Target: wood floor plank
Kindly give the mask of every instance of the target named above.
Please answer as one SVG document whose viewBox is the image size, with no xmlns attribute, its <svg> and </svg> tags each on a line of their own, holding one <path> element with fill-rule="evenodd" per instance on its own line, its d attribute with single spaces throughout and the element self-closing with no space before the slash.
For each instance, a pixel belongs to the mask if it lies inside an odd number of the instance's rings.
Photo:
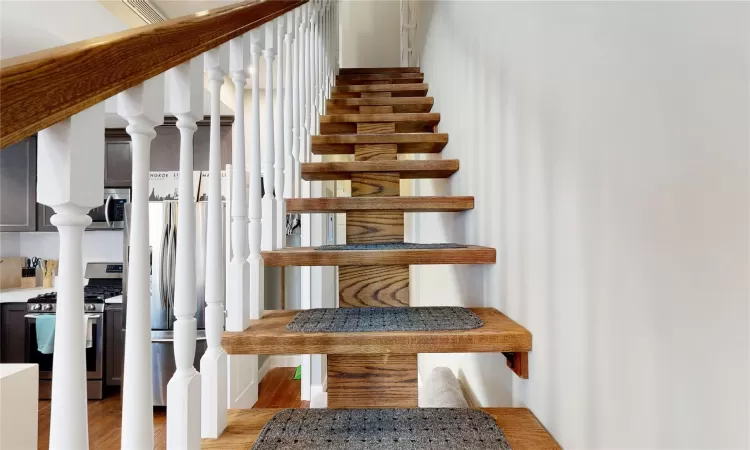
<svg viewBox="0 0 750 450">
<path fill-rule="evenodd" d="M 261 319 L 251 320 L 248 328 L 241 332 L 225 332 L 222 339 L 222 346 L 228 354 L 369 354 L 454 353 L 507 352 L 530 352 L 532 347 L 532 337 L 530 332 L 494 308 L 469 308 L 484 322 L 484 326 L 473 330 L 455 330 L 424 332 L 413 331 L 395 332 L 368 332 L 310 333 L 292 332 L 285 328 L 298 312 L 294 310 L 266 311 Z"/>
<path fill-rule="evenodd" d="M 496 252 L 494 248 L 475 246 L 468 246 L 464 248 L 377 250 L 318 250 L 314 247 L 293 247 L 277 250 L 261 252 L 265 266 L 331 266 L 354 265 L 443 264 L 494 264 L 496 260 Z"/>
<path fill-rule="evenodd" d="M 413 97 L 377 97 L 365 98 L 355 97 L 356 94 L 351 94 L 349 98 L 332 98 L 327 100 L 326 107 L 327 114 L 356 114 L 360 113 L 358 108 L 362 106 L 392 106 L 392 113 L 423 113 L 430 112 L 434 103 L 434 98 L 425 96 Z"/>
<path fill-rule="evenodd" d="M 350 180 L 353 173 L 376 172 L 385 172 L 398 173 L 401 179 L 447 178 L 460 169 L 458 160 L 408 160 L 386 161 L 371 161 L 334 162 L 312 163 L 301 163 L 301 175 L 303 179 L 312 181 L 325 180 Z"/>
<path fill-rule="evenodd" d="M 495 419 L 498 425 L 504 432 L 513 450 L 557 450 L 561 448 L 528 408 L 480 408 Z M 223 435 L 218 439 L 202 439 L 202 450 L 250 450 L 263 427 L 280 409 L 246 409 L 244 410 L 230 410 L 227 427 Z"/>
<path fill-rule="evenodd" d="M 358 211 L 389 210 L 397 210 L 405 212 L 456 212 L 474 209 L 474 197 L 470 196 L 450 197 L 421 197 L 417 196 L 407 197 L 402 196 L 394 198 L 374 197 L 352 197 L 300 198 L 286 199 L 287 212 L 307 213 L 341 212 Z"/>
<path fill-rule="evenodd" d="M 393 265 L 391 266 L 342 266 L 338 267 L 339 285 L 339 307 L 409 307 L 409 265 Z"/>
<path fill-rule="evenodd" d="M 328 387 L 328 408 L 354 408 L 395 407 L 406 408 L 418 406 L 417 365 L 417 354 L 386 354 L 376 355 L 368 354 L 366 355 L 328 355 L 327 361 Z"/>
<path fill-rule="evenodd" d="M 344 154 L 355 154 L 356 145 L 395 144 L 397 148 L 397 153 L 403 154 L 414 153 L 439 153 L 448 142 L 448 134 L 442 133 L 395 133 L 393 134 L 380 134 L 360 135 L 356 134 L 334 135 L 318 135 L 312 136 L 312 152 L 319 155 Z"/>
</svg>

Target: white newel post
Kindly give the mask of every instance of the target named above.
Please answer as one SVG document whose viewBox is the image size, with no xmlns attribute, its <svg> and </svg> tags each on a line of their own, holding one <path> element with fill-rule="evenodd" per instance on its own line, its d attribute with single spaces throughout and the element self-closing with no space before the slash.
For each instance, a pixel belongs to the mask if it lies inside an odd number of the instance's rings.
<svg viewBox="0 0 750 450">
<path fill-rule="evenodd" d="M 227 273 L 227 310 L 226 327 L 227 331 L 243 331 L 248 327 L 251 315 L 250 296 L 254 289 L 251 279 L 250 265 L 247 260 L 249 254 L 248 241 L 248 201 L 246 180 L 244 95 L 247 76 L 246 70 L 250 62 L 250 36 L 247 32 L 244 36 L 230 40 L 229 49 L 229 69 L 233 81 L 235 94 L 235 118 L 233 127 L 232 175 L 231 182 L 231 240 L 232 256 Z M 251 408 L 257 399 L 257 355 L 230 355 L 228 359 L 228 387 L 227 391 L 229 408 Z"/>
<path fill-rule="evenodd" d="M 250 319 L 258 319 L 262 316 L 264 308 L 264 263 L 260 252 L 262 236 L 261 179 L 260 107 L 259 98 L 260 57 L 261 51 L 260 46 L 262 30 L 257 29 L 250 32 L 251 50 L 252 94 L 251 117 L 249 195 L 250 239 L 250 253 L 248 260 L 250 267 Z M 273 105 L 270 97 L 268 98 L 267 104 Z M 272 165 L 273 158 L 271 158 L 271 176 L 273 176 Z M 271 114 L 269 121 L 273 119 Z"/>
<path fill-rule="evenodd" d="M 132 174 L 130 244 L 128 283 L 128 301 L 126 315 L 125 349 L 122 396 L 122 433 L 121 448 L 131 450 L 153 448 L 153 407 L 151 350 L 150 277 L 150 253 L 148 237 L 149 217 L 148 211 L 150 155 L 151 140 L 156 136 L 154 127 L 163 123 L 164 113 L 164 77 L 160 75 L 117 95 L 117 113 L 129 122 L 126 130 L 132 140 Z"/>
<path fill-rule="evenodd" d="M 286 117 L 284 99 L 284 61 L 289 59 L 288 50 L 284 49 L 284 37 L 286 26 L 286 18 L 289 13 L 276 19 L 277 25 L 276 46 L 278 55 L 276 67 L 276 90 L 275 129 L 274 192 L 276 204 L 275 234 L 276 232 L 275 248 L 281 249 L 285 247 L 286 237 L 285 229 L 286 219 L 286 214 L 284 197 L 285 189 L 285 121 Z"/>
<path fill-rule="evenodd" d="M 275 160 L 274 137 L 274 95 L 273 88 L 274 84 L 273 67 L 276 54 L 275 47 L 275 21 L 270 21 L 263 26 L 265 48 L 262 52 L 265 60 L 266 73 L 265 80 L 265 98 L 266 134 L 262 149 L 262 180 L 263 184 L 261 250 L 266 251 L 274 250 L 276 245 L 276 202 L 274 197 L 275 177 L 274 164 Z M 260 65 L 255 65 L 257 71 Z"/>
<path fill-rule="evenodd" d="M 49 449 L 88 449 L 86 367 L 84 322 L 82 238 L 85 227 L 92 222 L 87 214 L 91 208 L 101 206 L 103 193 L 104 103 L 102 102 L 38 133 L 37 201 L 55 209 L 51 221 L 58 229 L 60 241 L 59 273 L 58 277 L 52 389 Z"/>
<path fill-rule="evenodd" d="M 202 117 L 203 105 L 203 75 L 201 59 L 197 57 L 166 72 L 166 86 L 168 90 L 169 109 L 178 119 L 176 125 L 180 133 L 180 173 L 179 177 L 174 306 L 174 350 L 176 371 L 168 383 L 167 390 L 167 448 L 173 450 L 200 449 L 200 425 L 201 377 L 193 365 L 195 355 L 197 332 L 196 310 L 195 217 L 195 197 L 193 193 L 193 136 L 197 129 L 196 122 Z"/>
<path fill-rule="evenodd" d="M 208 76 L 211 111 L 209 158 L 206 270 L 206 302 L 205 321 L 207 348 L 200 361 L 201 373 L 201 438 L 218 438 L 227 426 L 227 356 L 221 345 L 221 336 L 224 329 L 224 301 L 225 293 L 222 215 L 221 179 L 220 93 L 223 84 L 224 70 L 227 66 L 227 46 L 223 46 L 205 52 L 204 67 Z"/>
<path fill-rule="evenodd" d="M 304 113 L 303 100 L 303 95 L 301 94 L 302 84 L 302 73 L 301 69 L 302 59 L 302 23 L 301 16 L 304 6 L 294 10 L 294 24 L 295 32 L 293 45 L 292 78 L 292 124 L 293 128 L 292 151 L 293 163 L 291 167 L 293 183 L 292 197 L 299 197 L 301 193 L 300 168 L 300 154 L 302 134 L 301 126 L 303 126 L 302 115 Z"/>
</svg>

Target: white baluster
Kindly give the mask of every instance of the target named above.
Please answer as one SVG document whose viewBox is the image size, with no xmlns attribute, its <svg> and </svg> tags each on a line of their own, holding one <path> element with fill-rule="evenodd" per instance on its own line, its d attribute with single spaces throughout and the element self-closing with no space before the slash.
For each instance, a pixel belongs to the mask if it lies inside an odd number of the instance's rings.
<svg viewBox="0 0 750 450">
<path fill-rule="evenodd" d="M 320 10 L 320 6 L 319 2 L 314 2 L 312 13 L 310 20 L 310 74 L 311 78 L 310 82 L 311 88 L 310 95 L 312 108 L 310 112 L 310 126 L 309 131 L 310 135 L 316 134 L 317 124 L 318 96 L 318 24 L 319 26 L 318 18 Z M 312 161 L 309 153 L 307 162 Z"/>
<path fill-rule="evenodd" d="M 125 351 L 123 376 L 121 449 L 136 450 L 153 448 L 153 412 L 151 340 L 150 251 L 148 237 L 149 222 L 148 201 L 149 194 L 150 144 L 155 135 L 154 127 L 163 123 L 164 111 L 164 78 L 160 75 L 137 86 L 118 94 L 118 114 L 128 121 L 127 131 L 132 140 L 132 171 L 130 245 L 128 281 L 128 299 L 126 317 Z"/>
<path fill-rule="evenodd" d="M 37 201 L 53 208 L 55 212 L 50 221 L 59 229 L 60 250 L 55 329 L 49 449 L 88 449 L 88 444 L 85 338 L 84 332 L 83 273 L 82 242 L 84 229 L 92 222 L 87 214 L 90 209 L 102 205 L 103 188 L 104 102 L 87 109 L 38 133 Z"/>
<path fill-rule="evenodd" d="M 283 196 L 285 200 L 294 197 L 294 173 L 293 142 L 294 128 L 293 111 L 294 113 L 293 100 L 294 90 L 293 85 L 294 37 L 295 27 L 294 12 L 288 12 L 285 17 L 286 23 L 284 41 L 284 98 L 284 154 L 285 160 L 284 183 L 284 187 Z M 282 201 L 280 208 L 279 217 L 282 219 L 281 226 L 284 230 L 284 236 L 283 243 L 285 243 L 286 213 L 285 201 Z"/>
<path fill-rule="evenodd" d="M 275 47 L 276 30 L 275 21 L 270 21 L 263 26 L 265 48 L 263 54 L 266 63 L 265 92 L 266 137 L 262 152 L 262 168 L 264 193 L 262 199 L 262 219 L 261 250 L 267 251 L 276 249 L 276 202 L 274 197 L 275 178 L 274 163 L 275 159 L 274 138 L 274 87 L 273 67 L 276 54 Z"/>
<path fill-rule="evenodd" d="M 209 159 L 209 172 L 206 263 L 206 302 L 205 321 L 207 348 L 200 361 L 202 385 L 201 390 L 201 438 L 218 438 L 227 426 L 227 355 L 221 346 L 221 337 L 224 326 L 224 299 L 225 295 L 224 274 L 224 244 L 222 224 L 221 173 L 220 90 L 223 84 L 224 70 L 227 66 L 227 47 L 223 46 L 205 52 L 204 68 L 208 76 L 209 84 L 211 112 Z"/>
<path fill-rule="evenodd" d="M 178 119 L 176 125 L 180 133 L 180 167 L 176 253 L 174 306 L 174 349 L 176 370 L 167 387 L 167 449 L 200 449 L 201 391 L 201 377 L 194 367 L 197 332 L 196 310 L 195 217 L 195 196 L 193 192 L 193 136 L 197 128 L 196 121 L 202 118 L 203 106 L 203 72 L 200 58 L 195 58 L 167 71 L 166 80 L 170 110 Z"/>
<path fill-rule="evenodd" d="M 249 326 L 250 310 L 250 277 L 249 266 L 247 262 L 248 250 L 248 215 L 247 206 L 244 121 L 244 88 L 247 77 L 246 68 L 250 58 L 249 38 L 241 37 L 230 40 L 229 51 L 229 67 L 235 90 L 235 118 L 233 128 L 232 175 L 231 182 L 232 195 L 231 206 L 232 226 L 231 230 L 232 258 L 227 272 L 228 284 L 231 288 L 227 290 L 227 312 L 226 325 L 227 331 L 243 331 Z"/>
<path fill-rule="evenodd" d="M 300 162 L 306 162 L 307 152 L 307 144 L 310 122 L 309 115 L 310 111 L 309 96 L 309 44 L 308 26 L 309 22 L 310 2 L 302 6 L 302 12 L 300 30 L 301 45 L 300 50 L 300 101 L 301 115 L 300 124 L 301 128 L 300 141 Z M 305 182 L 301 180 L 301 189 L 300 196 L 304 197 L 303 193 Z"/>
<path fill-rule="evenodd" d="M 302 76 L 301 66 L 302 62 L 302 22 L 301 17 L 304 6 L 293 11 L 295 33 L 293 45 L 292 78 L 292 113 L 293 127 L 292 156 L 294 161 L 291 167 L 292 171 L 293 187 L 293 197 L 299 197 L 301 193 L 300 168 L 300 154 L 303 122 L 302 115 L 304 111 L 303 102 L 303 95 L 301 94 Z"/>
<path fill-rule="evenodd" d="M 276 90 L 275 129 L 274 193 L 276 202 L 275 231 L 276 235 L 275 248 L 281 249 L 285 247 L 286 237 L 285 229 L 286 217 L 286 211 L 284 198 L 285 188 L 285 120 L 286 116 L 284 100 L 284 61 L 289 59 L 288 50 L 284 52 L 284 38 L 286 26 L 286 19 L 288 15 L 277 18 L 277 24 L 276 47 L 278 55 L 276 67 Z"/>
<path fill-rule="evenodd" d="M 248 260 L 250 267 L 250 319 L 258 319 L 262 316 L 264 308 L 264 278 L 263 273 L 264 267 L 261 255 L 261 220 L 262 216 L 261 201 L 261 176 L 260 172 L 261 164 L 260 131 L 259 78 L 259 66 L 261 34 L 261 30 L 256 29 L 250 32 L 251 47 L 252 99 L 251 113 L 250 160 L 250 187 L 249 191 L 250 221 L 250 253 Z M 271 106 L 272 102 L 269 97 L 267 103 Z"/>
</svg>

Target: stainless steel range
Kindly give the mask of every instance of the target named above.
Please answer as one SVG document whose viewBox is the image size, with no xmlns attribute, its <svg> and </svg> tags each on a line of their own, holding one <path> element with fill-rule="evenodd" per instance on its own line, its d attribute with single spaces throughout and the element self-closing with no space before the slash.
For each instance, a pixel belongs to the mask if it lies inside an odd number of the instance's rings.
<svg viewBox="0 0 750 450">
<path fill-rule="evenodd" d="M 104 315 L 105 300 L 122 294 L 123 263 L 88 263 L 86 267 L 85 276 L 88 280 L 88 285 L 84 286 L 84 313 L 91 326 L 91 347 L 86 348 L 87 392 L 89 399 L 102 399 L 104 392 L 104 336 L 105 332 Z M 53 354 L 43 354 L 38 349 L 36 333 L 36 319 L 41 315 L 55 314 L 57 307 L 57 294 L 54 292 L 37 296 L 28 300 L 25 318 L 25 352 L 26 362 L 39 364 L 39 399 L 49 399 L 51 395 L 52 371 Z"/>
</svg>

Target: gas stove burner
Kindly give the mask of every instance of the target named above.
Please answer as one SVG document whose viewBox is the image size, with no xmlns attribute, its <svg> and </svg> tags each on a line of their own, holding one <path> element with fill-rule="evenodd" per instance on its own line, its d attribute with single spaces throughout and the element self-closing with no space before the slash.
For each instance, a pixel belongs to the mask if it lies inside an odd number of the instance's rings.
<svg viewBox="0 0 750 450">
<path fill-rule="evenodd" d="M 40 294 L 28 300 L 27 303 L 54 303 L 56 302 L 56 298 L 57 292 L 54 292 L 50 293 Z"/>
</svg>

